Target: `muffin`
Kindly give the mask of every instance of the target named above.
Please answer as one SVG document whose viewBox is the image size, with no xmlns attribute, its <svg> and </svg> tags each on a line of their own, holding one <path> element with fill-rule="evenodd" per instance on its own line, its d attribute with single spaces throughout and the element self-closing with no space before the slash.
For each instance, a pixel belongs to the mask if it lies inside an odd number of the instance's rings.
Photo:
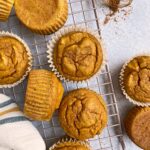
<svg viewBox="0 0 150 150">
<path fill-rule="evenodd" d="M 62 85 L 61 83 L 53 73 L 49 71 L 40 69 L 42 70 L 32 70 L 29 75 L 28 83 L 27 88 L 25 101 L 24 112 L 26 115 L 28 117 L 34 120 L 44 121 L 48 121 L 50 120 L 52 116 L 54 111 L 59 108 L 60 103 L 63 95 L 64 90 Z"/>
<path fill-rule="evenodd" d="M 31 55 L 29 50 L 26 44 L 18 37 L 12 34 L 7 33 L 3 32 L 3 35 L 1 32 L 0 37 L 0 87 L 11 87 L 21 82 L 21 80 L 23 80 L 30 70 L 31 68 Z"/>
<path fill-rule="evenodd" d="M 107 120 L 107 112 L 105 104 L 101 96 L 97 94 L 93 91 L 86 89 L 78 89 L 71 92 L 66 96 L 63 99 L 59 109 L 59 116 L 60 124 L 65 131 L 70 137 L 75 138 L 81 140 L 83 140 L 94 137 L 96 134 L 100 133 L 105 126 L 106 126 Z"/>
<path fill-rule="evenodd" d="M 125 95 L 126 95 L 131 99 L 136 102 L 146 103 L 148 104 L 148 103 L 150 104 L 150 68 L 150 56 L 139 56 L 134 58 L 124 65 L 121 71 L 121 83 L 122 89 Z"/>
<path fill-rule="evenodd" d="M 134 107 L 128 114 L 125 119 L 125 128 L 127 133 L 133 142 L 143 149 L 146 150 L 150 150 L 150 107 Z"/>
<path fill-rule="evenodd" d="M 68 13 L 68 5 L 67 0 L 26 0 L 15 0 L 15 6 L 16 14 L 20 20 L 23 24 L 34 32 L 41 34 L 50 34 L 56 31 L 61 27 L 63 26 L 67 19 Z"/>
<path fill-rule="evenodd" d="M 73 139 L 67 140 L 68 139 L 64 140 L 58 142 L 48 149 L 51 150 L 91 150 L 90 146 L 89 146 L 88 142 L 82 141 L 78 141 Z"/>
<path fill-rule="evenodd" d="M 85 31 L 76 31 L 75 29 L 79 30 L 77 29 L 79 28 L 75 28 L 74 31 L 69 31 L 65 34 L 61 36 L 55 44 L 52 54 L 52 60 L 48 61 L 51 63 L 51 61 L 56 69 L 60 75 L 66 79 L 74 81 L 81 81 L 89 79 L 99 71 L 103 63 L 104 58 L 103 54 L 103 50 L 101 41 L 95 36 L 87 30 L 87 32 Z M 48 53 L 52 53 L 50 52 L 48 51 Z"/>
<path fill-rule="evenodd" d="M 0 21 L 6 21 L 8 18 L 11 12 L 11 10 L 13 6 L 14 2 L 14 0 L 0 0 Z"/>
</svg>

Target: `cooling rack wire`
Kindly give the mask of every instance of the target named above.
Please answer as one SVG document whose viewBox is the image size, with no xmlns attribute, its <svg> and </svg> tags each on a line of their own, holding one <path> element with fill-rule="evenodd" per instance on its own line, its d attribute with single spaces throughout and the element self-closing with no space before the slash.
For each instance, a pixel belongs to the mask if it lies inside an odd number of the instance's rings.
<svg viewBox="0 0 150 150">
<path fill-rule="evenodd" d="M 107 126 L 100 135 L 98 135 L 94 138 L 88 140 L 92 146 L 93 150 L 124 150 L 125 148 L 121 126 L 121 124 L 118 110 L 117 103 L 112 82 L 110 70 L 107 63 L 101 74 L 97 77 L 87 82 L 80 84 L 64 83 L 65 92 L 71 91 L 70 90 L 79 88 L 84 87 L 89 88 L 101 94 L 105 100 L 107 104 L 108 111 L 109 115 L 109 120 Z M 47 56 L 46 52 L 47 48 L 46 45 L 49 39 L 50 41 L 52 36 L 44 36 L 35 34 L 31 32 L 25 27 L 20 23 L 15 14 L 14 10 L 13 10 L 9 19 L 6 23 L 0 23 L 0 30 L 12 32 L 18 35 L 26 41 L 32 52 L 33 58 L 33 69 L 43 68 L 49 70 L 49 66 L 47 62 Z M 69 14 L 67 22 L 65 26 L 75 25 L 79 25 L 86 26 L 93 29 L 93 30 L 101 35 L 100 29 L 99 16 L 100 15 L 99 11 L 99 7 L 96 0 L 69 0 L 68 4 L 69 8 Z M 32 121 L 35 126 L 39 131 L 43 137 L 47 145 L 47 148 L 56 142 L 60 137 L 65 136 L 64 130 L 60 127 L 58 119 L 58 113 L 56 112 L 50 122 L 42 122 Z M 22 110 L 23 108 L 25 91 L 27 83 L 27 79 L 24 82 L 13 88 L 9 89 L 0 89 L 0 93 L 4 93 L 4 94 L 8 95 L 14 99 Z"/>
</svg>

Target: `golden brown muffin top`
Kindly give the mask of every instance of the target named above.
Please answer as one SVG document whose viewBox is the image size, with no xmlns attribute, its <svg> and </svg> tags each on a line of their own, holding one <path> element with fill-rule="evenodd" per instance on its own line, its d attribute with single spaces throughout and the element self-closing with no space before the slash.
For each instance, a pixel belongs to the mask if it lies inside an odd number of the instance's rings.
<svg viewBox="0 0 150 150">
<path fill-rule="evenodd" d="M 61 143 L 56 146 L 57 147 L 52 150 L 90 150 L 87 146 L 83 145 L 82 145 L 78 142 L 63 142 L 65 143 Z"/>
<path fill-rule="evenodd" d="M 22 43 L 16 39 L 12 37 L 5 36 L 1 36 L 3 37 L 0 37 L 0 85 L 10 84 L 14 83 L 20 79 L 22 78 L 22 77 L 25 73 L 27 71 L 29 60 L 26 49 Z"/>
<path fill-rule="evenodd" d="M 102 97 L 97 94 L 94 92 L 87 89 L 79 89 L 71 92 L 63 99 L 59 109 L 59 118 L 61 125 L 66 132 L 69 136 L 80 140 L 83 140 L 94 137 L 97 134 L 106 126 L 107 120 L 107 111 L 104 103 Z"/>
<path fill-rule="evenodd" d="M 128 95 L 132 98 L 138 101 L 145 102 L 150 102 L 150 56 L 140 56 L 133 59 L 133 60 L 128 63 L 125 69 L 124 76 L 124 83 L 125 89 Z"/>
<path fill-rule="evenodd" d="M 45 29 L 50 26 L 54 24 L 61 15 L 62 11 L 63 12 L 67 5 L 67 1 L 65 0 L 15 0 L 15 8 L 17 16 L 19 17 L 24 24 L 32 29 L 36 29 L 39 30 Z"/>
<path fill-rule="evenodd" d="M 100 68 L 102 64 L 103 59 L 103 55 L 102 48 L 100 44 L 96 38 L 92 35 L 88 33 L 82 32 L 72 32 L 68 34 L 61 37 L 56 46 L 54 52 L 54 64 L 60 73 L 61 74 L 65 77 L 71 80 L 75 80 L 78 81 L 87 79 L 94 75 Z"/>
<path fill-rule="evenodd" d="M 134 107 L 129 113 L 126 118 L 125 123 L 125 125 L 127 132 L 132 140 L 139 146 L 145 150 L 150 150 L 150 107 L 145 108 L 139 107 Z"/>
<path fill-rule="evenodd" d="M 33 70 L 30 72 L 28 82 L 26 96 L 24 111 L 27 116 L 33 119 L 38 120 L 45 120 L 49 121 L 50 120 L 52 116 L 54 111 L 59 108 L 60 103 L 63 95 L 64 90 L 62 85 L 60 81 L 57 78 L 55 74 L 49 71 L 42 69 L 38 70 Z"/>
</svg>

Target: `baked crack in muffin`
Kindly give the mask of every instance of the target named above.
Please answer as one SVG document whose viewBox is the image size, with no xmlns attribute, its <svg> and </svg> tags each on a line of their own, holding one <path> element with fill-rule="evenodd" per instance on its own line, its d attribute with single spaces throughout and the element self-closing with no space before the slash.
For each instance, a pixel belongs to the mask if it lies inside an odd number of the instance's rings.
<svg viewBox="0 0 150 150">
<path fill-rule="evenodd" d="M 20 41 L 13 37 L 9 36 L 0 36 L 0 85 L 5 85 L 12 84 L 20 80 L 25 74 L 28 69 L 29 65 L 29 58 L 27 50 L 23 43 L 20 42 Z"/>
<path fill-rule="evenodd" d="M 123 79 L 123 83 L 124 89 L 127 94 L 130 97 L 134 100 L 141 102 L 150 102 L 150 56 L 140 56 L 136 57 L 129 62 L 127 64 L 124 69 L 124 72 L 122 77 Z"/>
<path fill-rule="evenodd" d="M 133 142 L 143 149 L 146 150 L 150 150 L 150 107 L 134 107 L 128 114 L 125 119 L 125 127 L 126 131 Z"/>
<path fill-rule="evenodd" d="M 56 31 L 61 27 L 63 26 L 67 19 L 68 13 L 68 5 L 67 0 L 15 0 L 15 6 L 16 14 L 20 20 L 23 24 L 34 32 L 41 34 L 50 34 Z"/>
<path fill-rule="evenodd" d="M 53 58 L 54 64 L 57 69 L 59 73 L 67 79 L 75 81 L 80 81 L 88 79 L 98 72 L 102 64 L 103 60 L 103 56 L 102 47 L 98 40 L 94 36 L 89 33 L 79 31 L 76 31 L 69 33 L 61 37 L 59 41 L 57 43 L 54 49 L 53 56 Z"/>
<path fill-rule="evenodd" d="M 62 85 L 61 83 L 53 73 L 49 71 L 41 69 L 42 70 L 32 70 L 29 75 L 28 83 L 27 88 L 25 101 L 24 112 L 29 118 L 36 120 L 44 121 L 48 121 L 50 120 L 52 116 L 54 111 L 59 108 L 60 103 L 63 95 L 64 90 Z"/>
<path fill-rule="evenodd" d="M 97 94 L 93 91 L 86 89 L 79 89 L 71 92 L 66 96 L 63 99 L 59 109 L 59 117 L 60 123 L 62 127 L 70 137 L 75 138 L 81 140 L 83 140 L 94 137 L 96 134 L 100 133 L 105 126 L 106 126 L 107 120 L 107 112 L 105 104 L 101 96 Z"/>
</svg>

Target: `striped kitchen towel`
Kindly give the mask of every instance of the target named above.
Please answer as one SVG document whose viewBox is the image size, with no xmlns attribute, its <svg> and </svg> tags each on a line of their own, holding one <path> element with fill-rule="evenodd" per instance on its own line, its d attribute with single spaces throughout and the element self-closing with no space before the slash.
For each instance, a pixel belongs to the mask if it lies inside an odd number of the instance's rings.
<svg viewBox="0 0 150 150">
<path fill-rule="evenodd" d="M 35 150 L 33 149 L 40 150 L 44 150 L 46 149 L 45 144 L 41 136 L 37 130 L 32 124 L 30 121 L 28 121 L 24 115 L 19 109 L 15 102 L 9 97 L 5 95 L 1 94 L 0 95 L 0 150 L 1 150 L 1 146 L 2 147 L 6 149 L 15 150 Z"/>
</svg>

